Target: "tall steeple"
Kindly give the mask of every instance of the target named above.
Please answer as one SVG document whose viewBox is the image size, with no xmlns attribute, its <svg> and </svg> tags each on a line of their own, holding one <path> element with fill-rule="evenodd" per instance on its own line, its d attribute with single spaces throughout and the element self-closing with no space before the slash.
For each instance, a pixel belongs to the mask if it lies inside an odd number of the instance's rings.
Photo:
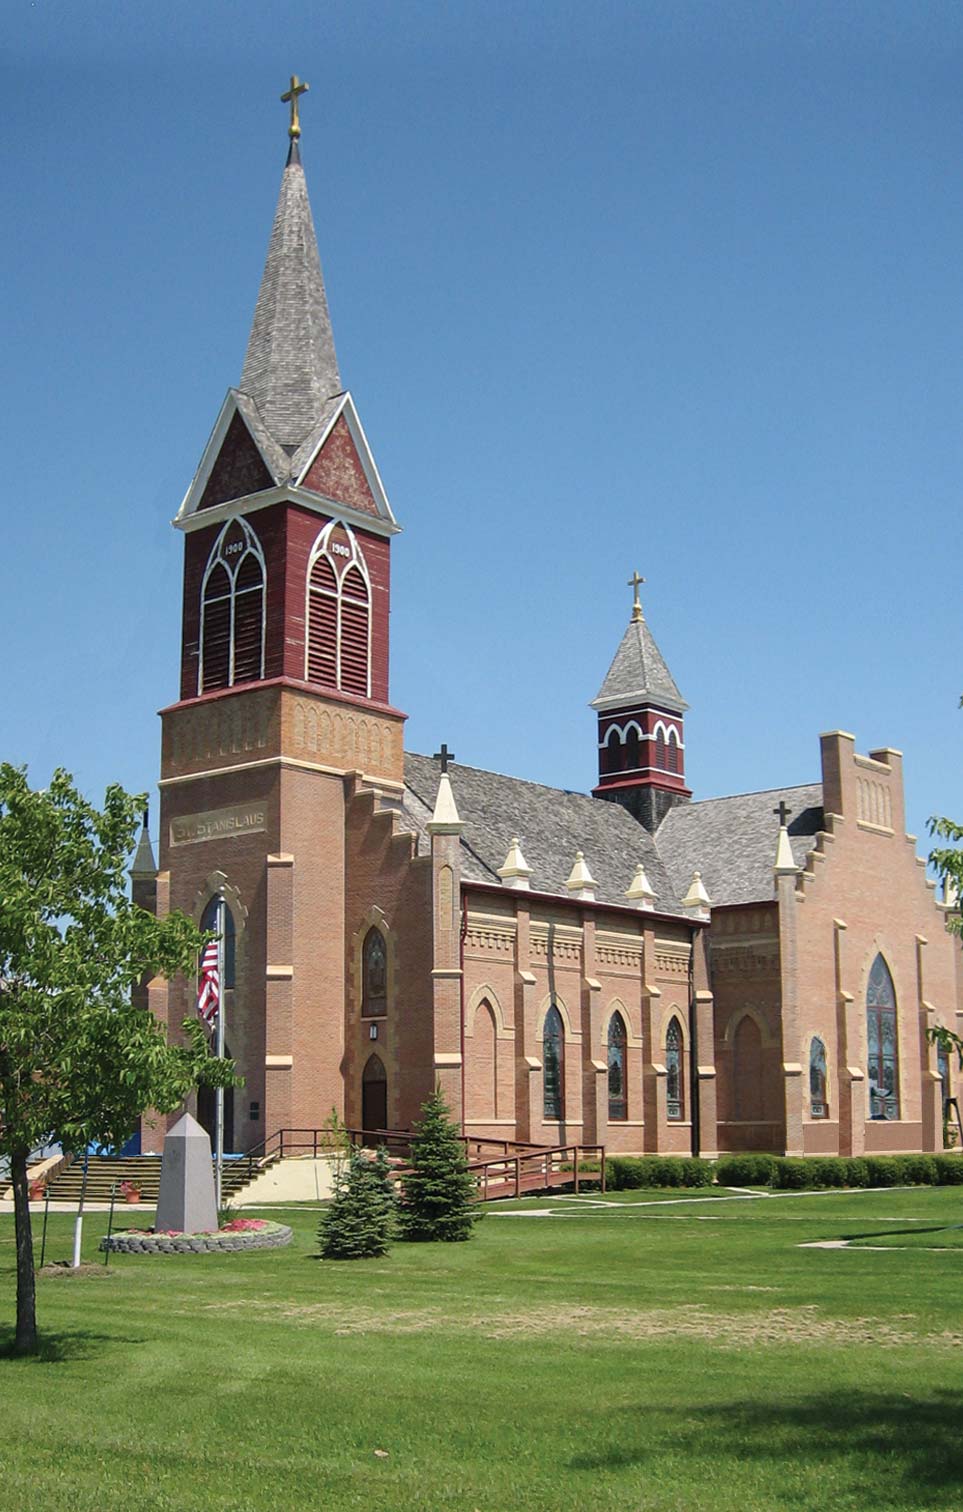
<svg viewBox="0 0 963 1512">
<path fill-rule="evenodd" d="M 639 585 L 645 581 L 636 571 L 627 585 L 634 589 L 633 613 L 601 688 L 591 705 L 598 713 L 599 780 L 593 795 L 621 803 L 650 831 L 654 831 L 671 806 L 692 796 L 685 784 L 683 715 L 687 707 L 645 620 L 639 596 Z"/>
<path fill-rule="evenodd" d="M 342 389 L 316 238 L 297 136 L 291 139 L 240 383 L 240 391 L 255 401 L 262 421 L 273 440 L 292 453 L 319 422 L 325 402 Z"/>
</svg>

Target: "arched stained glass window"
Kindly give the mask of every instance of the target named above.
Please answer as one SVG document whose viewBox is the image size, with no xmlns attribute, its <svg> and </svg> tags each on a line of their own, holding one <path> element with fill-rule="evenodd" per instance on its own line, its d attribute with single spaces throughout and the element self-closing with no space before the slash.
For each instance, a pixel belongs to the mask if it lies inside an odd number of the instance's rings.
<svg viewBox="0 0 963 1512">
<path fill-rule="evenodd" d="M 607 1047 L 608 1053 L 608 1121 L 623 1121 L 627 1119 L 627 1094 L 626 1061 L 627 1035 L 626 1027 L 622 1014 L 617 1011 L 612 1015 L 609 1023 Z"/>
<path fill-rule="evenodd" d="M 546 1120 L 561 1121 L 564 1117 L 564 1025 L 558 1009 L 553 1003 L 546 1016 L 543 1031 L 543 1115 Z"/>
<path fill-rule="evenodd" d="M 235 985 L 236 953 L 236 933 L 234 917 L 229 905 L 224 901 L 224 943 L 223 947 L 224 989 L 233 989 Z M 217 932 L 218 897 L 210 898 L 203 912 L 200 923 L 201 929 L 206 932 Z"/>
<path fill-rule="evenodd" d="M 387 963 L 384 937 L 378 927 L 372 927 L 366 935 L 363 947 L 362 973 L 363 977 L 362 1012 L 363 1016 L 376 1017 L 385 1015 L 387 1006 Z"/>
<path fill-rule="evenodd" d="M 827 1087 L 827 1065 L 825 1044 L 816 1036 L 811 1042 L 809 1063 L 810 1097 L 811 1117 L 816 1118 L 826 1118 L 828 1114 L 826 1091 Z"/>
<path fill-rule="evenodd" d="M 669 1025 L 666 1038 L 667 1098 L 667 1118 L 674 1121 L 682 1121 L 685 1116 L 685 1089 L 682 1029 L 674 1016 Z"/>
<path fill-rule="evenodd" d="M 370 696 L 371 591 L 364 555 L 353 532 L 343 522 L 331 522 L 321 531 L 312 550 L 307 577 L 307 634 L 305 676 L 309 680 L 364 697 Z"/>
<path fill-rule="evenodd" d="M 897 1120 L 900 1116 L 898 1073 L 897 1005 L 892 977 L 882 955 L 877 955 L 871 968 L 867 989 L 867 1048 L 870 1118 L 877 1120 Z"/>
<path fill-rule="evenodd" d="M 259 541 L 246 520 L 239 518 L 227 523 L 215 542 L 205 571 L 201 592 L 199 693 L 258 679 L 264 676 L 264 607 L 265 564 Z"/>
</svg>

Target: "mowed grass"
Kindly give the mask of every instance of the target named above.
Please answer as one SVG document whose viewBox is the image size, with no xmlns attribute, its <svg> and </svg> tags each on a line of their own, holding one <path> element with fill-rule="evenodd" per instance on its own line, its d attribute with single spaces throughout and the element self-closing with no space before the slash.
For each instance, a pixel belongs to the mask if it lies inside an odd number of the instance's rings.
<svg viewBox="0 0 963 1512">
<path fill-rule="evenodd" d="M 32 1509 L 342 1509 L 537 1509 L 707 1509 L 711 1512 L 963 1507 L 963 1249 L 936 1248 L 963 1218 L 963 1191 L 924 1189 L 741 1199 L 685 1193 L 617 1193 L 603 1203 L 543 1200 L 554 1216 L 488 1217 L 467 1245 L 395 1246 L 389 1258 L 376 1262 L 322 1263 L 315 1258 L 316 1209 L 285 1210 L 297 1236 L 288 1250 L 228 1256 L 113 1257 L 108 1273 L 42 1277 L 37 1285 L 45 1351 L 41 1360 L 0 1359 L 0 1507 Z M 12 1323 L 14 1290 L 12 1217 L 0 1219 L 0 1320 Z M 71 1219 L 51 1218 L 47 1259 L 69 1256 Z M 882 1232 L 896 1248 L 800 1249 L 813 1240 L 860 1239 L 876 1245 Z M 93 1261 L 106 1217 L 89 1215 L 84 1259 Z"/>
</svg>

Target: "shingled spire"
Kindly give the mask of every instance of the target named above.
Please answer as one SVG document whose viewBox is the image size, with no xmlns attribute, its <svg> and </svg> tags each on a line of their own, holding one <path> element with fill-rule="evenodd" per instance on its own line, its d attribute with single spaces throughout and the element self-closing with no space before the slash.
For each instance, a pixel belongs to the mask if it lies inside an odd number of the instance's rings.
<svg viewBox="0 0 963 1512">
<path fill-rule="evenodd" d="M 316 426 L 326 400 L 342 391 L 314 226 L 297 138 L 293 138 L 284 172 L 239 389 L 255 401 L 262 420 L 274 441 L 292 452 Z"/>
<path fill-rule="evenodd" d="M 599 761 L 599 783 L 593 794 L 621 803 L 653 833 L 671 806 L 692 796 L 685 784 L 683 715 L 687 707 L 644 618 L 638 592 L 643 579 L 636 571 L 628 583 L 635 590 L 632 616 L 602 686 L 591 705 L 598 713 Z"/>
</svg>

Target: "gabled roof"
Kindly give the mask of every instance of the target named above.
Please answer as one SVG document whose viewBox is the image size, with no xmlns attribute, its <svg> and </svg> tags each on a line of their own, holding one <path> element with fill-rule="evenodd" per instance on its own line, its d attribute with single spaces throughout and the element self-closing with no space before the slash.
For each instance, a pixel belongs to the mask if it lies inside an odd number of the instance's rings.
<svg viewBox="0 0 963 1512">
<path fill-rule="evenodd" d="M 683 699 L 646 622 L 639 609 L 628 626 L 600 690 L 590 706 L 598 710 L 648 702 L 682 713 L 688 706 Z"/>
<path fill-rule="evenodd" d="M 824 827 L 822 784 L 812 784 L 680 804 L 670 810 L 655 833 L 655 843 L 675 887 L 682 895 L 695 870 L 699 870 L 713 906 L 774 900 L 774 867 L 780 822 L 774 811 L 783 798 L 791 812 L 787 829 L 795 864 L 802 866 L 818 832 Z"/>
<path fill-rule="evenodd" d="M 582 851 L 595 879 L 597 901 L 627 906 L 625 894 L 641 861 L 657 895 L 655 906 L 660 913 L 681 911 L 666 870 L 649 833 L 618 804 L 459 764 L 450 764 L 448 771 L 460 820 L 464 826 L 462 838 L 463 874 L 468 880 L 499 882 L 498 872 L 513 837 L 518 837 L 531 871 L 531 889 L 570 897 L 566 884 L 578 850 Z M 438 787 L 441 765 L 432 758 L 408 752 L 405 757 L 406 813 L 416 832 L 424 836 Z"/>
<path fill-rule="evenodd" d="M 275 442 L 290 452 L 299 447 L 316 425 L 325 402 L 342 389 L 305 177 L 298 153 L 292 152 L 285 168 L 239 388 L 255 402 L 264 423 Z"/>
</svg>

